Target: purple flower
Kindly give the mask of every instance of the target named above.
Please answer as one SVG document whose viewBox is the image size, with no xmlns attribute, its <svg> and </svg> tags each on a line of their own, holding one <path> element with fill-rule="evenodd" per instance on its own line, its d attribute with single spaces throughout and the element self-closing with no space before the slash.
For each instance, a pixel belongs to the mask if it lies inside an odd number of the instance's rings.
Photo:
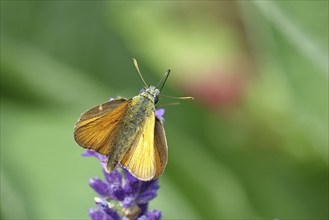
<svg viewBox="0 0 329 220">
<path fill-rule="evenodd" d="M 148 211 L 146 214 L 147 219 L 150 220 L 160 220 L 162 216 L 162 215 L 161 211 L 155 210 L 151 210 L 153 211 Z"/>
<path fill-rule="evenodd" d="M 162 121 L 164 121 L 165 120 L 163 116 L 164 116 L 165 110 L 166 109 L 161 108 L 160 109 L 156 109 L 155 112 L 156 117 L 160 119 Z"/>
<path fill-rule="evenodd" d="M 158 180 L 145 181 L 141 181 L 131 175 L 127 170 L 120 166 L 116 168 L 113 172 L 109 173 L 106 172 L 104 162 L 105 157 L 91 150 L 88 150 L 82 155 L 87 157 L 92 156 L 96 157 L 101 163 L 105 181 L 102 180 L 97 177 L 91 178 L 89 182 L 90 187 L 97 193 L 99 197 L 96 197 L 95 200 L 97 207 L 89 210 L 89 216 L 94 220 L 113 220 L 126 218 L 130 219 L 161 220 L 161 211 L 156 210 L 148 211 L 147 208 L 149 202 L 157 196 L 157 190 L 159 189 Z"/>
<path fill-rule="evenodd" d="M 97 177 L 89 179 L 89 186 L 95 190 L 99 195 L 104 196 L 108 195 L 109 192 L 107 184 L 102 181 L 102 180 Z"/>
</svg>

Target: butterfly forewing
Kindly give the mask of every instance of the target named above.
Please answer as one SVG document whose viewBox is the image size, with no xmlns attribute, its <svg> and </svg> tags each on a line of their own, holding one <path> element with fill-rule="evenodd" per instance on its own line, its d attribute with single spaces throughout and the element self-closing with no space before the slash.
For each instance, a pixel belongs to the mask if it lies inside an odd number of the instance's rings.
<svg viewBox="0 0 329 220">
<path fill-rule="evenodd" d="M 104 155 L 107 155 L 110 149 L 109 143 L 114 136 L 115 129 L 125 114 L 130 104 L 131 100 L 119 99 L 121 100 L 113 100 L 105 103 L 101 105 L 97 106 L 82 114 L 76 125 L 74 129 L 74 137 L 76 142 L 81 146 L 85 148 L 95 150 L 95 151 Z"/>
<path fill-rule="evenodd" d="M 90 122 L 112 111 L 126 100 L 127 99 L 115 99 L 117 100 L 112 100 L 99 105 L 87 111 L 82 114 L 81 115 L 77 123 L 76 122 L 76 127 L 77 125 L 81 126 Z"/>
<path fill-rule="evenodd" d="M 147 181 L 153 179 L 156 173 L 155 156 L 154 141 L 154 137 L 155 115 L 153 111 L 145 120 L 143 125 L 139 128 L 141 129 L 127 152 L 121 161 L 121 165 L 128 169 L 132 175 L 141 180 Z"/>
</svg>

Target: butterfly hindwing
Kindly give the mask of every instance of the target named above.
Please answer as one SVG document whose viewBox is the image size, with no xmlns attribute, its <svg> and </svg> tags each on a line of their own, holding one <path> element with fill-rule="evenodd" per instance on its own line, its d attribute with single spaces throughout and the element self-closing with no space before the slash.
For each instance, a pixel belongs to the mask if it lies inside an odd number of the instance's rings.
<svg viewBox="0 0 329 220">
<path fill-rule="evenodd" d="M 88 149 L 91 149 L 103 155 L 107 155 L 110 149 L 109 143 L 114 136 L 115 129 L 120 122 L 129 107 L 131 100 L 119 99 L 121 100 L 113 100 L 105 103 L 101 105 L 97 106 L 82 114 L 76 125 L 74 129 L 74 137 L 76 142 L 81 146 Z"/>
<path fill-rule="evenodd" d="M 168 156 L 168 149 L 166 137 L 164 128 L 162 123 L 160 119 L 156 118 L 155 122 L 154 133 L 154 143 L 155 155 L 156 169 L 156 173 L 154 178 L 158 178 L 163 172 L 167 164 Z"/>
</svg>

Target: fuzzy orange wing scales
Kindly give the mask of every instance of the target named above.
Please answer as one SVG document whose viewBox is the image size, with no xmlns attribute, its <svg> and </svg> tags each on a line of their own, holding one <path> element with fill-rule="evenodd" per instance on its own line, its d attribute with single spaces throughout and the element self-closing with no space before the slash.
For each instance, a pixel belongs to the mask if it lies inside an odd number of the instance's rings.
<svg viewBox="0 0 329 220">
<path fill-rule="evenodd" d="M 77 123 L 74 130 L 74 137 L 76 142 L 81 146 L 85 148 L 94 150 L 100 154 L 107 155 L 110 149 L 109 144 L 114 136 L 115 130 L 128 109 L 131 100 L 124 101 L 120 104 L 116 103 L 113 99 L 114 109 L 113 106 L 109 105 L 105 108 L 103 107 L 96 107 L 83 114 L 80 119 Z M 94 115 L 91 118 L 87 113 L 94 109 L 96 111 L 97 108 L 100 110 L 99 114 L 93 112 Z"/>
</svg>

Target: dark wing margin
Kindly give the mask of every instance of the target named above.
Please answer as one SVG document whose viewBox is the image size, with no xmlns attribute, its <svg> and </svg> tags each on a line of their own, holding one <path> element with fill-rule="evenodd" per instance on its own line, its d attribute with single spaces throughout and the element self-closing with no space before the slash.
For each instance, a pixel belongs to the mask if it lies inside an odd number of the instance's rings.
<svg viewBox="0 0 329 220">
<path fill-rule="evenodd" d="M 167 164 L 168 156 L 168 149 L 166 137 L 164 128 L 162 123 L 161 120 L 156 117 L 154 131 L 154 143 L 155 153 L 156 169 L 156 173 L 154 179 L 158 178 L 163 172 Z"/>
</svg>

